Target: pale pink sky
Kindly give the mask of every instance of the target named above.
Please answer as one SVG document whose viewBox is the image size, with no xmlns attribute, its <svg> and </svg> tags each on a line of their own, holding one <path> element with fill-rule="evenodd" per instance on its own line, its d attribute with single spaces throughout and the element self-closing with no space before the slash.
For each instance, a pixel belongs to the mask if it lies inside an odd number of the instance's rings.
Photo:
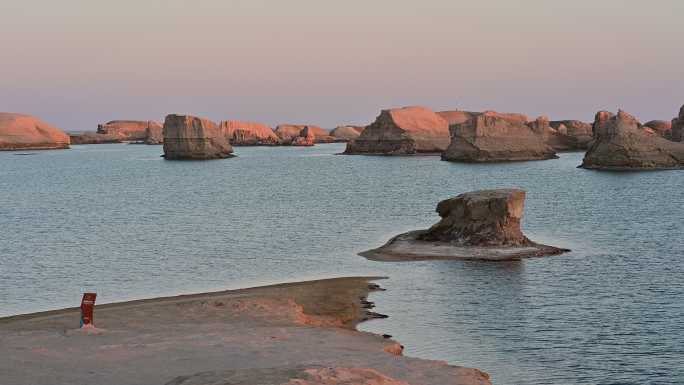
<svg viewBox="0 0 684 385">
<path fill-rule="evenodd" d="M 517 0 L 357 0 L 335 1 L 313 0 L 115 0 L 1 0 L 0 11 L 0 111 L 31 113 L 66 130 L 95 129 L 98 123 L 115 119 L 162 119 L 168 113 L 190 113 L 214 119 L 244 119 L 269 123 L 313 123 L 329 128 L 339 124 L 363 124 L 372 121 L 381 108 L 418 104 L 437 109 L 496 110 L 562 118 L 592 119 L 596 110 L 623 108 L 644 120 L 672 118 L 684 102 L 684 1 L 678 0 Z"/>
</svg>

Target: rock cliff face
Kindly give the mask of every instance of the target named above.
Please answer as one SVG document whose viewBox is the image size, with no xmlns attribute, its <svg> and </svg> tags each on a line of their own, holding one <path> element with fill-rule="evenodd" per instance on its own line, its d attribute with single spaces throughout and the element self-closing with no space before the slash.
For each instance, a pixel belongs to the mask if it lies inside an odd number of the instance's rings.
<svg viewBox="0 0 684 385">
<path fill-rule="evenodd" d="M 93 132 L 86 132 L 79 134 L 70 134 L 71 144 L 75 145 L 84 144 L 96 144 L 117 143 L 121 143 L 121 139 L 116 135 L 100 134 Z"/>
<path fill-rule="evenodd" d="M 521 221 L 524 211 L 525 191 L 517 189 L 500 189 L 469 192 L 440 202 L 437 206 L 437 211 L 442 220 L 427 230 L 415 231 L 399 235 L 380 248 L 360 253 L 369 259 L 380 260 L 465 259 L 499 260 L 518 259 L 524 257 L 560 254 L 569 250 L 538 244 L 528 239 L 521 231 Z"/>
<path fill-rule="evenodd" d="M 624 111 L 620 111 L 615 115 L 606 111 L 601 111 L 596 114 L 594 125 L 594 141 L 586 153 L 581 167 L 591 169 L 621 170 L 660 169 L 680 168 L 684 166 L 684 143 L 677 143 L 669 141 L 656 135 L 650 134 L 643 130 L 637 119 Z"/>
<path fill-rule="evenodd" d="M 361 126 L 338 126 L 330 132 L 330 136 L 331 136 L 337 141 L 349 141 L 358 138 L 365 127 Z"/>
<path fill-rule="evenodd" d="M 184 159 L 209 159 L 226 158 L 231 157 L 233 150 L 226 137 L 216 124 L 208 120 L 192 116 L 171 114 L 167 116 L 163 127 L 164 157 L 169 160 Z"/>
<path fill-rule="evenodd" d="M 556 158 L 555 151 L 545 143 L 543 134 L 541 132 L 548 123 L 547 119 L 541 118 L 530 125 L 526 124 L 524 116 L 514 116 L 510 118 L 511 114 L 501 114 L 491 111 L 477 114 L 462 124 L 455 124 L 450 127 L 451 135 L 451 143 L 447 149 L 442 155 L 442 160 L 466 162 L 493 162 L 539 160 Z"/>
<path fill-rule="evenodd" d="M 643 124 L 644 129 L 649 129 L 654 133 L 664 138 L 668 139 L 672 139 L 672 122 L 670 121 L 657 120 L 653 120 Z"/>
<path fill-rule="evenodd" d="M 59 129 L 37 118 L 27 115 L 12 113 L 4 113 L 0 112 L 0 150 L 4 150 L 53 149 L 62 149 L 69 148 L 70 142 L 70 136 Z"/>
<path fill-rule="evenodd" d="M 672 124 L 672 141 L 679 142 L 684 141 L 684 106 L 682 106 L 679 113 L 678 117 L 673 119 Z"/>
<path fill-rule="evenodd" d="M 447 121 L 436 113 L 424 107 L 405 107 L 403 108 L 383 110 L 373 123 L 365 128 L 358 138 L 348 143 L 345 154 L 404 155 L 426 153 L 440 153 L 448 147 L 450 139 Z"/>
<path fill-rule="evenodd" d="M 464 111 L 456 110 L 452 110 L 448 111 L 440 111 L 436 113 L 443 118 L 448 122 L 449 126 L 457 124 L 461 124 L 464 123 L 479 113 L 475 112 Z"/>
<path fill-rule="evenodd" d="M 101 134 L 118 136 L 123 141 L 145 141 L 147 138 L 147 129 L 151 127 L 161 129 L 162 125 L 158 122 L 154 121 L 117 120 L 116 120 L 98 125 L 97 133 Z"/>
<path fill-rule="evenodd" d="M 228 138 L 231 144 L 235 146 L 276 145 L 280 145 L 280 140 L 270 127 L 259 123 L 239 121 L 235 120 L 229 120 L 220 122 L 220 128 Z"/>
</svg>

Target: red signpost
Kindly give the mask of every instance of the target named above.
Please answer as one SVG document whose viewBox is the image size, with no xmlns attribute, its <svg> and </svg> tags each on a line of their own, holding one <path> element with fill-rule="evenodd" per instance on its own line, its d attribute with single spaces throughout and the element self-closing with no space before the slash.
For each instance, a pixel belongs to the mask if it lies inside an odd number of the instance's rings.
<svg viewBox="0 0 684 385">
<path fill-rule="evenodd" d="M 81 327 L 88 325 L 93 325 L 93 318 L 94 306 L 97 294 L 95 293 L 84 293 L 81 303 Z"/>
</svg>

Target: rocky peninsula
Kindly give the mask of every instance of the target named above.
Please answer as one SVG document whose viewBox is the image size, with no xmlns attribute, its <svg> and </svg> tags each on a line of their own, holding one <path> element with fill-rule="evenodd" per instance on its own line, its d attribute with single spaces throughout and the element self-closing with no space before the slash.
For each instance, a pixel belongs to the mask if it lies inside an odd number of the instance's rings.
<svg viewBox="0 0 684 385">
<path fill-rule="evenodd" d="M 596 115 L 593 127 L 594 139 L 583 160 L 581 167 L 588 169 L 613 170 L 648 170 L 684 168 L 684 143 L 673 142 L 645 130 L 636 118 L 621 109 L 616 115 L 606 111 L 600 111 Z"/>
<path fill-rule="evenodd" d="M 459 162 L 498 162 L 540 160 L 557 158 L 554 150 L 545 142 L 543 132 L 549 124 L 547 118 L 540 118 L 531 124 L 527 124 L 525 115 L 498 113 L 494 111 L 488 111 L 481 113 L 475 113 L 462 123 L 451 124 L 450 128 L 451 138 L 450 145 L 442 155 L 443 160 Z"/>
<path fill-rule="evenodd" d="M 63 131 L 33 116 L 15 113 L 6 113 L 0 112 L 0 151 L 29 150 L 68 149 L 70 144 L 70 137 Z"/>
<path fill-rule="evenodd" d="M 163 146 L 165 159 L 170 160 L 194 160 L 217 159 L 232 157 L 233 150 L 227 138 L 219 127 L 213 122 L 207 119 L 186 115 L 181 115 L 171 114 L 166 116 L 163 128 Z"/>
<path fill-rule="evenodd" d="M 266 385 L 323 385 L 327 384 L 390 385 L 491 385 L 488 375 L 480 370 L 450 365 L 445 362 L 425 360 L 402 356 L 403 347 L 397 342 L 379 335 L 356 331 L 355 325 L 375 315 L 368 311 L 367 295 L 380 287 L 368 281 L 378 279 L 357 277 L 284 284 L 246 289 L 99 305 L 95 307 L 94 327 L 79 328 L 79 309 L 75 308 L 17 316 L 0 319 L 0 383 L 19 385 L 83 384 L 116 385 L 166 384 L 171 385 L 257 384 Z"/>
<path fill-rule="evenodd" d="M 396 236 L 382 247 L 359 253 L 368 259 L 382 261 L 406 261 L 436 259 L 487 260 L 492 261 L 514 260 L 526 257 L 536 257 L 561 254 L 570 250 L 536 243 L 528 239 L 522 232 L 520 226 L 524 210 L 525 191 L 517 189 L 499 189 L 497 190 L 484 190 L 465 193 L 438 203 L 436 211 L 442 219 L 429 229 L 409 232 Z"/>
<path fill-rule="evenodd" d="M 349 142 L 344 154 L 381 155 L 403 155 L 426 154 L 439 154 L 447 148 L 450 142 L 448 121 L 428 108 L 417 106 L 383 110 L 373 123 L 366 127 L 361 133 L 359 137 Z"/>
</svg>

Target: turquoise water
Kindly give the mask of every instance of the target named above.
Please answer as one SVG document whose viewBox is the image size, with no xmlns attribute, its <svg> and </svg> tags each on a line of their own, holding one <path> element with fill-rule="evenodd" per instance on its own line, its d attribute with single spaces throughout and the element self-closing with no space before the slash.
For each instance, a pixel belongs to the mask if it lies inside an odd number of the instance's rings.
<svg viewBox="0 0 684 385">
<path fill-rule="evenodd" d="M 98 303 L 315 278 L 354 275 L 384 275 L 390 278 L 380 283 L 389 290 L 372 296 L 380 311 L 391 318 L 363 323 L 361 329 L 391 334 L 406 346 L 406 354 L 480 368 L 492 374 L 494 384 L 684 384 L 684 171 L 609 173 L 577 169 L 583 154 L 563 154 L 558 160 L 492 165 L 471 165 L 442 162 L 436 157 L 388 157 L 334 156 L 343 150 L 343 144 L 319 145 L 312 148 L 236 148 L 238 158 L 201 162 L 164 162 L 159 146 L 115 144 L 76 146 L 71 150 L 38 152 L 28 157 L 0 151 L 0 316 L 78 305 L 83 290 L 98 291 Z M 451 261 L 388 263 L 367 261 L 355 253 L 381 244 L 395 234 L 428 226 L 439 218 L 433 211 L 438 201 L 476 188 L 519 187 L 528 191 L 523 228 L 531 239 L 574 250 L 562 256 L 501 263 Z"/>
</svg>

